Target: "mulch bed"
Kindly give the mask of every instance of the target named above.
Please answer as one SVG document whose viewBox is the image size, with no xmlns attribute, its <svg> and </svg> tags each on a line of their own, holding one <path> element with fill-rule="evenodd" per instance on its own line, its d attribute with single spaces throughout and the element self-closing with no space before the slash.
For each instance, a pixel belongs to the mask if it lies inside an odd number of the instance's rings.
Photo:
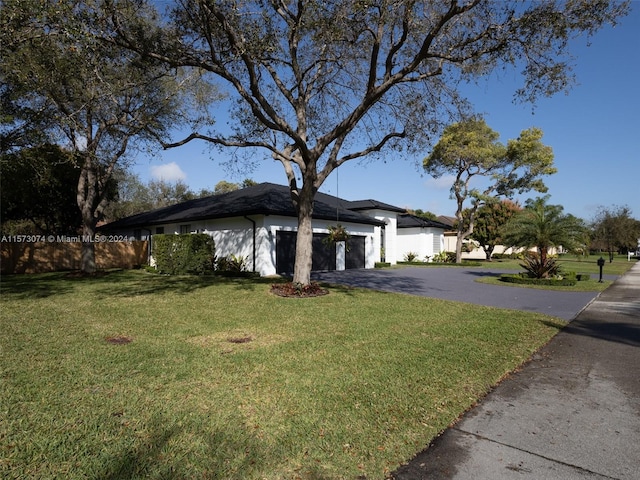
<svg viewBox="0 0 640 480">
<path fill-rule="evenodd" d="M 271 288 L 271 292 L 276 295 L 283 297 L 296 298 L 310 298 L 325 295 L 329 293 L 328 289 L 323 288 L 316 283 L 312 283 L 309 285 L 302 285 L 289 282 L 290 283 L 273 284 Z"/>
</svg>

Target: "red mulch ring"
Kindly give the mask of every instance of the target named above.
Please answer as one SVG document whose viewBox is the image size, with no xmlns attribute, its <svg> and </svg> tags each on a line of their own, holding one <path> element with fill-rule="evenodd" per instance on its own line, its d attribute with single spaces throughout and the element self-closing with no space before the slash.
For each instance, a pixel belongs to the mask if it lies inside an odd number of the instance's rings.
<svg viewBox="0 0 640 480">
<path fill-rule="evenodd" d="M 116 345 L 122 345 L 130 343 L 134 340 L 133 339 L 129 337 L 123 336 L 114 336 L 112 337 L 108 337 L 105 339 L 108 343 Z"/>
<path fill-rule="evenodd" d="M 308 285 L 295 284 L 291 282 L 287 283 L 273 284 L 271 288 L 271 292 L 276 295 L 284 297 L 297 298 L 308 298 L 321 296 L 330 293 L 327 289 L 321 287 L 316 283 L 312 283 Z"/>
</svg>

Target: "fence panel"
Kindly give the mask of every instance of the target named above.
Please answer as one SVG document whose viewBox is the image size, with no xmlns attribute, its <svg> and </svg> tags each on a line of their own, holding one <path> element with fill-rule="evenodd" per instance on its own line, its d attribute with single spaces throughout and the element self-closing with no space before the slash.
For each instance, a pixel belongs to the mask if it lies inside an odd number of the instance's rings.
<svg viewBox="0 0 640 480">
<path fill-rule="evenodd" d="M 37 273 L 66 270 L 80 270 L 82 242 L 48 242 L 26 243 L 2 243 L 1 245 L 1 258 L 0 269 L 3 274 L 20 273 Z M 148 263 L 148 241 L 134 241 L 132 242 L 100 242 L 95 244 L 96 267 L 101 270 L 116 268 L 130 269 Z"/>
</svg>

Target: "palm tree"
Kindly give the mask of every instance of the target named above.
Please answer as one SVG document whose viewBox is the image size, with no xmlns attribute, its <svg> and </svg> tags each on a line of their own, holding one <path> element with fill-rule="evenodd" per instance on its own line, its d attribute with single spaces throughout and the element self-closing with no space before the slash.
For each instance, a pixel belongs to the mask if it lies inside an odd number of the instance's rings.
<svg viewBox="0 0 640 480">
<path fill-rule="evenodd" d="M 535 247 L 537 251 L 536 260 L 535 276 L 540 278 L 548 275 L 555 265 L 555 261 L 547 256 L 550 248 L 561 246 L 569 251 L 574 250 L 584 245 L 584 241 L 587 230 L 586 226 L 582 220 L 570 214 L 563 214 L 563 206 L 546 204 L 550 196 L 527 200 L 525 208 L 514 216 L 505 226 L 503 236 L 504 244 L 529 248 Z"/>
</svg>

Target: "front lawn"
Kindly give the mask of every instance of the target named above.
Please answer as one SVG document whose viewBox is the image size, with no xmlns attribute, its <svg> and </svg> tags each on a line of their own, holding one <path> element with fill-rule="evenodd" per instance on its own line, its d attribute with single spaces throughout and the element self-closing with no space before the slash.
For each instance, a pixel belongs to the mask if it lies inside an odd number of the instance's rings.
<svg viewBox="0 0 640 480">
<path fill-rule="evenodd" d="M 87 280 L 62 274 L 2 277 L 0 305 L 0 473 L 2 478 L 199 479 L 380 479 L 411 458 L 493 386 L 553 336 L 564 322 L 540 314 L 502 310 L 404 295 L 345 288 L 330 288 L 330 295 L 304 299 L 283 298 L 271 294 L 268 281 L 206 277 L 166 277 L 137 271 L 112 273 Z"/>
</svg>

